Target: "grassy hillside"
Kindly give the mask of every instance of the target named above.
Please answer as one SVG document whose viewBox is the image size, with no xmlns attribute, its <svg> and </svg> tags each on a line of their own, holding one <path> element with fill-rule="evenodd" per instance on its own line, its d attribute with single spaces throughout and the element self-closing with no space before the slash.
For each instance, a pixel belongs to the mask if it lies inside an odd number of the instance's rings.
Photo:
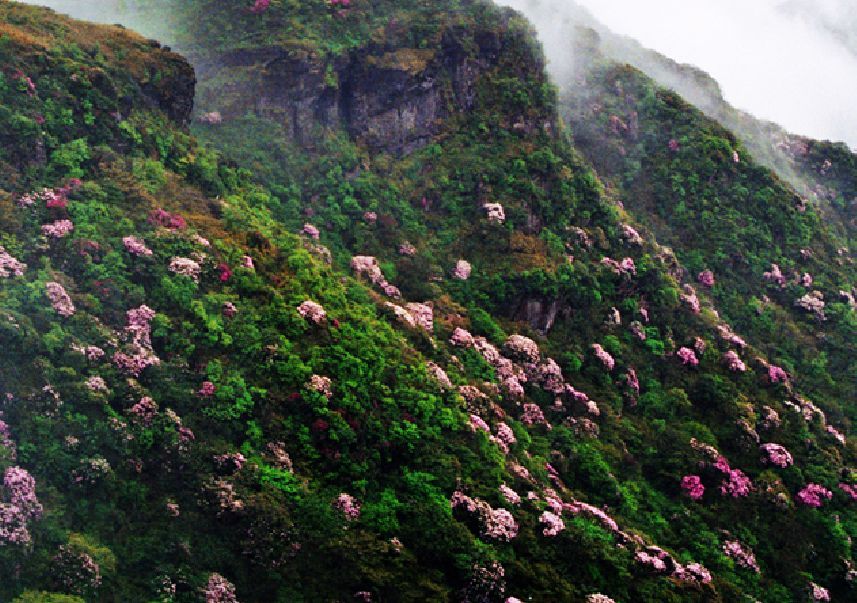
<svg viewBox="0 0 857 603">
<path fill-rule="evenodd" d="M 734 139 L 626 69 L 615 76 L 642 101 L 640 149 L 612 138 L 598 114 L 572 143 L 556 114 L 558 102 L 526 23 L 488 4 L 354 1 L 348 4 L 264 2 L 187 2 L 170 15 L 196 33 L 182 48 L 212 64 L 241 50 L 245 68 L 266 72 L 269 49 L 317 53 L 303 65 L 360 64 L 365 80 L 394 71 L 403 83 L 402 104 L 374 109 L 366 92 L 368 118 L 421 109 L 427 100 L 411 91 L 436 86 L 431 102 L 448 105 L 407 149 L 386 150 L 346 119 L 319 123 L 309 143 L 290 134 L 282 114 L 250 108 L 245 115 L 209 116 L 186 129 L 195 78 L 183 59 L 122 29 L 83 26 L 40 9 L 2 3 L 0 142 L 0 310 L 2 421 L 0 425 L 0 576 L 0 601 L 607 601 L 765 601 L 851 597 L 856 484 L 846 348 L 854 310 L 829 302 L 824 339 L 785 301 L 801 284 L 769 292 L 770 323 L 760 326 L 750 275 L 799 246 L 811 245 L 819 263 L 834 243 L 811 207 L 799 213 L 789 189 L 745 157 Z M 848 267 L 811 265 L 819 288 L 847 287 Z M 200 71 L 204 91 L 236 94 L 230 66 L 216 82 Z M 698 197 L 713 197 L 730 222 L 707 219 Z M 686 209 L 666 205 L 663 174 L 670 174 Z M 664 114 L 682 130 L 660 142 Z M 705 267 L 715 271 L 712 288 L 694 281 Z M 640 172 L 657 195 L 639 195 Z M 714 248 L 692 232 L 708 229 Z M 248 98 L 271 92 L 247 86 Z"/>
</svg>

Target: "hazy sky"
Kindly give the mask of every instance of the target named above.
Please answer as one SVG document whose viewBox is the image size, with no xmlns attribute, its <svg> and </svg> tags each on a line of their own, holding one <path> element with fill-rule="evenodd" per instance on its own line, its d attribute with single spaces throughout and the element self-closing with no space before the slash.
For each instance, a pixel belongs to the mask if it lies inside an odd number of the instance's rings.
<svg viewBox="0 0 857 603">
<path fill-rule="evenodd" d="M 616 33 L 628 35 L 679 62 L 693 64 L 707 71 L 719 82 L 728 102 L 759 117 L 777 122 L 793 132 L 819 138 L 845 141 L 857 150 L 857 0 L 577 0 L 599 20 Z M 545 31 L 547 53 L 552 62 L 562 61 L 561 46 L 556 45 L 556 25 L 572 0 L 498 0 L 532 16 L 540 30 Z"/>
</svg>

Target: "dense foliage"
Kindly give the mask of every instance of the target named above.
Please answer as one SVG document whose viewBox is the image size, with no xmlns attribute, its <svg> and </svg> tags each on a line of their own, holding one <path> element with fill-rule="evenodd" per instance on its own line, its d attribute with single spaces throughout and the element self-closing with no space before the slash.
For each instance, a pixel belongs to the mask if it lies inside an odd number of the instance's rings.
<svg viewBox="0 0 857 603">
<path fill-rule="evenodd" d="M 203 62 L 238 49 L 301 44 L 330 57 L 383 43 L 390 49 L 425 50 L 476 18 L 503 42 L 475 80 L 471 110 L 450 112 L 438 133 L 409 153 L 388 155 L 333 127 L 319 128 L 311 147 L 295 141 L 266 114 L 196 119 L 192 134 L 183 127 L 193 76 L 180 57 L 119 28 L 82 26 L 43 10 L 0 3 L 0 343 L 0 600 L 28 601 L 632 601 L 845 600 L 854 595 L 857 480 L 854 469 L 854 308 L 837 291 L 851 292 L 852 256 L 815 210 L 749 157 L 731 135 L 627 68 L 603 67 L 596 114 L 574 119 L 574 145 L 557 118 L 557 98 L 524 22 L 488 4 L 465 2 L 248 2 L 183 2 L 171 17 L 188 33 L 179 45 Z M 203 81 L 209 92 L 226 83 Z"/>
</svg>

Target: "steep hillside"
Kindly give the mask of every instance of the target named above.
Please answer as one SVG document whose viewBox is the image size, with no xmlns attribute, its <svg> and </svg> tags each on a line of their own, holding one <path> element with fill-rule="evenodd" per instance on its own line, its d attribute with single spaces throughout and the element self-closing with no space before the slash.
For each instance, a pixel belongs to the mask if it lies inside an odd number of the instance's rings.
<svg viewBox="0 0 857 603">
<path fill-rule="evenodd" d="M 0 391 L 5 394 L 0 425 L 0 576 L 0 600 L 31 601 L 610 601 L 801 601 L 852 598 L 857 486 L 849 425 L 855 410 L 848 363 L 855 313 L 844 304 L 826 303 L 824 338 L 791 305 L 793 296 L 850 285 L 849 255 L 823 265 L 837 243 L 811 207 L 749 158 L 731 135 L 629 69 L 603 68 L 595 116 L 574 118 L 574 145 L 557 115 L 558 100 L 530 28 L 518 15 L 479 1 L 260 2 L 135 2 L 138 10 L 168 9 L 176 34 L 167 41 L 193 58 L 200 83 L 192 135 L 187 130 L 195 75 L 180 57 L 120 28 L 87 26 L 18 3 L 0 3 L 0 118 L 4 122 L 0 171 L 0 339 Z M 778 260 L 787 275 L 799 247 L 812 248 L 814 287 L 789 283 L 766 292 L 756 271 Z M 639 140 L 625 133 L 622 102 L 638 105 Z M 716 199 L 730 222 L 708 219 L 699 198 Z M 691 235 L 703 224 L 716 248 Z"/>
</svg>

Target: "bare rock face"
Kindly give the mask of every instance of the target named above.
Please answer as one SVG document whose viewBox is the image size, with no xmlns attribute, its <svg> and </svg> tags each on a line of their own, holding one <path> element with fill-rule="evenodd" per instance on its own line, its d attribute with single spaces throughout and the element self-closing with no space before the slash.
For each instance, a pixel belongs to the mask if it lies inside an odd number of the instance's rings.
<svg viewBox="0 0 857 603">
<path fill-rule="evenodd" d="M 528 298 L 523 300 L 515 316 L 516 320 L 524 321 L 530 324 L 531 328 L 544 336 L 550 331 L 554 324 L 560 309 L 560 305 L 559 301 L 555 299 L 551 300 L 532 298 Z"/>
<path fill-rule="evenodd" d="M 305 51 L 282 48 L 262 49 L 232 53 L 215 65 L 198 65 L 208 81 L 235 81 L 234 95 L 220 87 L 218 96 L 201 94 L 203 110 L 219 110 L 227 120 L 251 112 L 282 124 L 291 139 L 306 147 L 312 147 L 319 129 L 342 127 L 357 140 L 373 149 L 401 156 L 425 146 L 438 131 L 443 120 L 453 114 L 470 109 L 474 104 L 478 79 L 497 62 L 503 47 L 502 34 L 495 32 L 464 32 L 451 29 L 444 36 L 438 49 L 367 47 L 335 59 L 322 59 Z"/>
</svg>

